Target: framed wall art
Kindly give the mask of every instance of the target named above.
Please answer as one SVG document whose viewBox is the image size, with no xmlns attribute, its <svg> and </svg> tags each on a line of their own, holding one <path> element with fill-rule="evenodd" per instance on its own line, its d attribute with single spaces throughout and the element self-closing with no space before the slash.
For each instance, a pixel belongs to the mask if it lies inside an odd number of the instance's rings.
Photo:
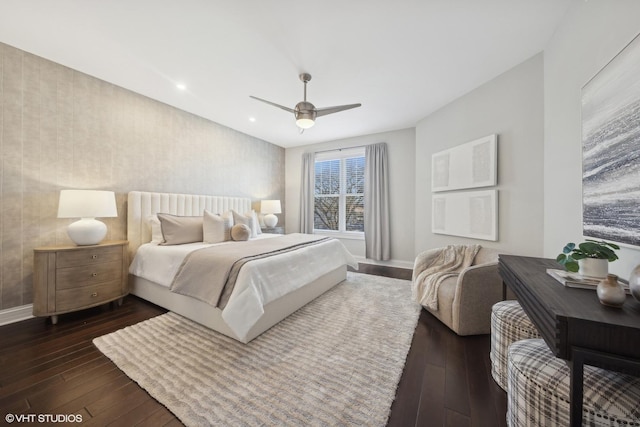
<svg viewBox="0 0 640 427">
<path fill-rule="evenodd" d="M 583 232 L 585 236 L 640 246 L 640 77 L 640 35 L 633 40 L 587 83 L 582 89 L 583 219 Z"/>
<path fill-rule="evenodd" d="M 498 241 L 498 190 L 493 190 L 468 191 L 448 193 L 438 193 L 432 195 L 432 232 L 436 234 L 445 234 L 494 241 Z"/>
<path fill-rule="evenodd" d="M 497 185 L 497 135 L 494 134 L 432 154 L 432 192 L 448 191 L 453 190 L 493 186 Z"/>
</svg>

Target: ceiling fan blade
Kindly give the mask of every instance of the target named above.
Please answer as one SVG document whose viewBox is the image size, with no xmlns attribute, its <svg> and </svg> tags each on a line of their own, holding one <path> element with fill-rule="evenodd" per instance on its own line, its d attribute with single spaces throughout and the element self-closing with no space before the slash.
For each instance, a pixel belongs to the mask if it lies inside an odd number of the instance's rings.
<svg viewBox="0 0 640 427">
<path fill-rule="evenodd" d="M 317 116 L 318 117 L 338 112 L 350 109 L 356 108 L 362 106 L 360 105 L 362 104 L 358 103 L 357 104 L 353 104 L 337 106 L 321 108 L 317 109 L 316 108 Z"/>
<path fill-rule="evenodd" d="M 294 113 L 295 113 L 295 110 L 291 109 L 292 108 L 287 107 L 268 101 L 254 96 L 250 96 L 250 98 L 252 98 L 271 105 L 289 112 Z"/>
</svg>

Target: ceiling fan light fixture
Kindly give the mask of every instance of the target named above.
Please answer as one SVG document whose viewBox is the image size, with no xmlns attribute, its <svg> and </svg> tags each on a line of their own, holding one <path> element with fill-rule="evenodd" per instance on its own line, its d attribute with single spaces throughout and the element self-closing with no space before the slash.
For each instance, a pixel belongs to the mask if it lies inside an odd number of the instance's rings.
<svg viewBox="0 0 640 427">
<path fill-rule="evenodd" d="M 313 105 L 305 102 L 303 103 L 299 103 L 296 107 L 295 115 L 296 119 L 296 124 L 299 128 L 303 129 L 307 129 L 312 127 L 315 123 L 316 113 L 313 109 L 314 109 Z M 304 110 L 300 110 L 300 108 L 305 108 Z M 309 104 L 307 105 L 300 105 L 302 104 Z"/>
<path fill-rule="evenodd" d="M 305 118 L 300 118 L 296 120 L 296 124 L 299 128 L 303 129 L 307 129 L 312 127 L 315 123 L 313 120 Z"/>
</svg>

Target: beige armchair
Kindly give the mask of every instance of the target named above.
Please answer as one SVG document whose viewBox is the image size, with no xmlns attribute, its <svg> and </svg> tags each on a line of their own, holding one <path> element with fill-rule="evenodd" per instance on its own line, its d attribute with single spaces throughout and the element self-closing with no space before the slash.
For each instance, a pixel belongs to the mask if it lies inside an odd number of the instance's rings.
<svg viewBox="0 0 640 427">
<path fill-rule="evenodd" d="M 458 276 L 446 278 L 442 281 L 438 290 L 438 310 L 424 308 L 459 335 L 473 335 L 490 333 L 490 327 L 491 311 L 493 304 L 502 300 L 502 280 L 498 272 L 498 251 L 493 249 L 481 247 L 470 266 L 463 270 Z M 436 260 L 443 248 L 438 248 L 425 251 L 417 256 L 413 272 L 413 280 L 424 270 L 421 266 L 433 264 L 430 259 Z"/>
</svg>

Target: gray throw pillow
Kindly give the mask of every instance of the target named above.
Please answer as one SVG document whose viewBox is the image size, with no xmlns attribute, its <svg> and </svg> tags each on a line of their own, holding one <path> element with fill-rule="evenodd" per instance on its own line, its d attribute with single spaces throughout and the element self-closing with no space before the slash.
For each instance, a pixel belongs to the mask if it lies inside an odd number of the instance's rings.
<svg viewBox="0 0 640 427">
<path fill-rule="evenodd" d="M 179 216 L 162 213 L 158 213 L 157 216 L 160 221 L 164 242 L 160 243 L 162 245 L 175 245 L 203 241 L 203 216 Z"/>
</svg>

